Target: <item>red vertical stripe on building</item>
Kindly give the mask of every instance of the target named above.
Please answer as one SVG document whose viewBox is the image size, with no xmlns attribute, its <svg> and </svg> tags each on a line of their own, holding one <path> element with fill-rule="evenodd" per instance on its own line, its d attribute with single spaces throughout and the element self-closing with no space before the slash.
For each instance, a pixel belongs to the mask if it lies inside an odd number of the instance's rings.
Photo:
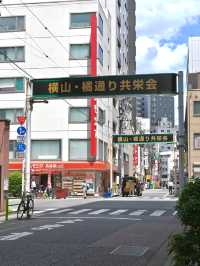
<svg viewBox="0 0 200 266">
<path fill-rule="evenodd" d="M 90 45 L 91 57 L 90 74 L 92 76 L 96 76 L 97 74 L 97 63 L 96 65 L 97 57 L 97 23 L 96 14 L 95 14 L 91 16 L 91 41 Z"/>
<path fill-rule="evenodd" d="M 95 14 L 91 16 L 91 42 L 90 46 L 91 54 L 90 75 L 92 76 L 96 76 L 97 72 L 97 67 L 96 63 L 97 59 L 97 23 L 96 14 Z M 90 101 L 90 154 L 91 158 L 95 158 L 96 156 L 96 102 L 94 98 L 92 97 Z"/>
</svg>

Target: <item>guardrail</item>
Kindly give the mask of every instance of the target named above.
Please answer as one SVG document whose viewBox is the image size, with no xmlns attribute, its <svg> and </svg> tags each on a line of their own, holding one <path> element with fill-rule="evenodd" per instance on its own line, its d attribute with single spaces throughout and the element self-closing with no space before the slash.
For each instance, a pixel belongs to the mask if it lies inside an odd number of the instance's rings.
<svg viewBox="0 0 200 266">
<path fill-rule="evenodd" d="M 17 212 L 17 210 L 10 210 L 9 207 L 16 206 L 18 206 L 20 202 L 21 199 L 20 198 L 10 197 L 6 197 L 6 204 L 5 217 L 5 221 L 8 221 L 8 218 L 9 214 Z M 19 202 L 13 204 L 9 204 L 9 200 L 18 200 Z"/>
</svg>

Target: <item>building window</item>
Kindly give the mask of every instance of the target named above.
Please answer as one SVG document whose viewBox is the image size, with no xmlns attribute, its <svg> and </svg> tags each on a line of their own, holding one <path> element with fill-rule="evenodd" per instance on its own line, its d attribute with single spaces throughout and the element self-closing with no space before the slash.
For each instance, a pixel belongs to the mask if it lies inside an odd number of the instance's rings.
<svg viewBox="0 0 200 266">
<path fill-rule="evenodd" d="M 104 161 L 107 161 L 108 159 L 108 145 L 105 141 L 104 143 Z"/>
<path fill-rule="evenodd" d="M 24 47 L 0 47 L 0 63 L 6 62 L 10 62 L 11 60 L 17 62 L 24 62 L 25 60 L 25 52 Z"/>
<path fill-rule="evenodd" d="M 200 149 L 200 133 L 195 133 L 194 136 L 194 149 Z"/>
<path fill-rule="evenodd" d="M 89 156 L 88 157 L 89 149 L 89 141 L 86 139 L 82 140 L 84 139 L 70 139 L 69 142 L 69 160 L 88 160 Z"/>
<path fill-rule="evenodd" d="M 195 177 L 199 177 L 200 175 L 200 164 L 196 164 L 194 165 L 193 166 L 193 176 Z"/>
<path fill-rule="evenodd" d="M 0 32 L 6 32 L 21 31 L 25 31 L 25 17 L 23 16 L 12 16 L 8 17 L 0 17 Z"/>
<path fill-rule="evenodd" d="M 10 140 L 9 143 L 9 159 L 12 160 L 16 159 L 16 140 Z"/>
<path fill-rule="evenodd" d="M 18 116 L 22 116 L 24 113 L 23 109 L 0 109 L 0 119 L 5 119 L 10 120 L 10 124 L 17 124 L 19 123 L 17 119 Z"/>
<path fill-rule="evenodd" d="M 193 104 L 193 115 L 196 116 L 200 116 L 200 101 L 194 101 Z"/>
<path fill-rule="evenodd" d="M 98 108 L 98 123 L 101 125 L 105 124 L 105 110 L 103 110 L 100 108 Z"/>
<path fill-rule="evenodd" d="M 70 59 L 73 60 L 80 60 L 89 59 L 90 57 L 90 45 L 88 44 L 71 44 L 70 47 Z"/>
<path fill-rule="evenodd" d="M 103 64 L 103 50 L 101 46 L 99 44 L 99 60 L 101 64 L 102 66 Z"/>
<path fill-rule="evenodd" d="M 0 93 L 9 93 L 24 92 L 24 79 L 22 78 L 0 78 Z"/>
<path fill-rule="evenodd" d="M 103 150 L 103 141 L 101 140 L 99 140 L 99 160 L 103 161 L 103 155 L 104 157 Z"/>
<path fill-rule="evenodd" d="M 99 30 L 103 36 L 103 20 L 100 14 L 99 15 Z"/>
<path fill-rule="evenodd" d="M 92 13 L 74 13 L 70 15 L 70 27 L 73 28 L 81 28 L 90 27 L 91 25 L 91 17 Z"/>
<path fill-rule="evenodd" d="M 69 123 L 86 123 L 90 121 L 90 109 L 87 107 L 70 107 L 69 112 Z"/>
<path fill-rule="evenodd" d="M 61 140 L 32 140 L 31 155 L 33 160 L 57 160 L 61 159 Z"/>
</svg>

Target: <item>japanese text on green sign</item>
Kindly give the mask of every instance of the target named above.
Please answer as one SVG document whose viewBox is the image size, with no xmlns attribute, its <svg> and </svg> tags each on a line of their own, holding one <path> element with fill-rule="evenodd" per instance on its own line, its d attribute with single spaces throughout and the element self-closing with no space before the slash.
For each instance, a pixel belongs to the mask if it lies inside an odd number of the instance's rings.
<svg viewBox="0 0 200 266">
<path fill-rule="evenodd" d="M 176 94 L 176 74 L 154 74 L 150 75 L 144 75 L 110 76 L 87 77 L 75 78 L 42 79 L 32 80 L 33 84 L 33 97 L 47 97 L 51 98 L 62 97 L 70 97 L 109 96 L 117 95 L 136 94 Z"/>
<path fill-rule="evenodd" d="M 113 142 L 116 143 L 135 143 L 139 144 L 152 143 L 161 143 L 163 142 L 168 143 L 172 143 L 173 141 L 173 134 L 145 134 L 141 135 L 137 134 L 138 135 L 113 135 Z"/>
</svg>

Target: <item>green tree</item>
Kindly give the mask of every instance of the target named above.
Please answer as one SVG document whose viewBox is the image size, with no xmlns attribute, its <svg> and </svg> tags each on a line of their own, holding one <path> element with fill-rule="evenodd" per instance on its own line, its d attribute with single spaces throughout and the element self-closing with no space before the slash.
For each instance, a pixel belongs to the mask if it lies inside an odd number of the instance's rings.
<svg viewBox="0 0 200 266">
<path fill-rule="evenodd" d="M 21 196 L 22 180 L 21 172 L 17 171 L 16 171 L 9 173 L 9 185 L 8 192 L 12 194 L 15 197 Z"/>
<path fill-rule="evenodd" d="M 176 206 L 177 215 L 183 226 L 183 232 L 179 234 L 175 234 L 170 238 L 169 245 L 169 252 L 172 256 L 173 264 L 175 266 L 200 266 L 200 180 L 196 179 L 193 183 L 188 183 L 184 188 L 180 195 L 179 199 Z"/>
</svg>

